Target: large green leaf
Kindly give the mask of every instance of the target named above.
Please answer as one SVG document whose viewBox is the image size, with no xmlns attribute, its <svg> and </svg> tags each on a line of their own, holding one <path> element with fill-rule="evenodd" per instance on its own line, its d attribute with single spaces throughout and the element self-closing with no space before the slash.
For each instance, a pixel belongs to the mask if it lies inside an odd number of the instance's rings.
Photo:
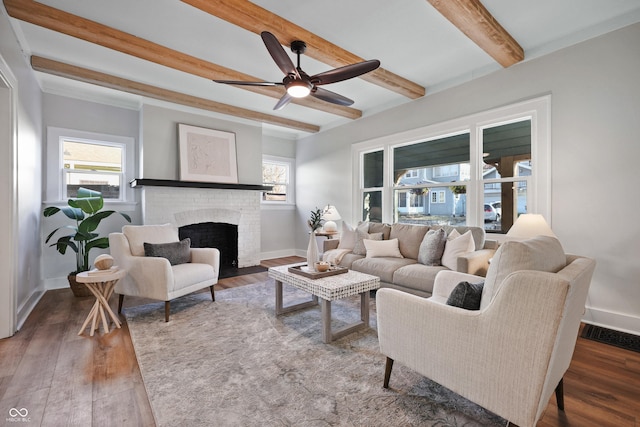
<svg viewBox="0 0 640 427">
<path fill-rule="evenodd" d="M 95 230 L 99 225 L 102 220 L 107 217 L 114 213 L 115 211 L 110 210 L 108 211 L 104 211 L 98 212 L 86 218 L 79 226 L 79 230 L 83 232 L 90 232 Z"/>
<path fill-rule="evenodd" d="M 61 211 L 70 219 L 79 221 L 83 219 L 85 215 L 82 210 L 74 207 L 65 206 L 61 208 L 55 207 L 48 207 L 44 209 L 43 213 L 45 217 L 49 217 Z"/>
<path fill-rule="evenodd" d="M 82 187 L 80 187 L 77 192 L 77 197 L 80 198 L 85 198 L 102 197 L 102 196 L 101 192 Z"/>
<path fill-rule="evenodd" d="M 73 231 L 75 233 L 74 234 L 78 232 L 78 228 L 74 226 L 70 226 L 69 225 L 65 226 L 59 227 L 52 231 L 47 237 L 45 241 L 45 243 L 48 243 L 52 236 L 59 230 L 64 229 L 68 229 Z M 65 236 L 67 237 L 71 237 L 75 235 L 68 235 L 70 236 Z"/>
<path fill-rule="evenodd" d="M 83 198 L 69 199 L 68 202 L 69 206 L 80 209 L 85 212 L 89 214 L 93 214 L 99 211 L 103 207 L 104 203 L 103 199 L 100 195 L 99 197 L 89 197 Z"/>
<path fill-rule="evenodd" d="M 91 248 L 97 248 L 104 249 L 109 248 L 109 242 L 108 237 L 102 237 L 87 243 L 86 248 L 87 254 Z"/>
<path fill-rule="evenodd" d="M 60 238 L 56 243 L 51 245 L 51 246 L 55 246 L 59 253 L 64 254 L 66 253 L 66 248 L 71 248 L 74 252 L 78 253 L 78 246 L 71 240 L 73 236 L 67 236 Z"/>
</svg>

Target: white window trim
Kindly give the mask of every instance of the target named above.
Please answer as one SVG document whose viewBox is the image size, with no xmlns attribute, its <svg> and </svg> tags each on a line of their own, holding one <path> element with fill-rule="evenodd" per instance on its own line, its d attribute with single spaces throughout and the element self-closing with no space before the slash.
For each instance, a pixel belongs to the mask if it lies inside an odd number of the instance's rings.
<svg viewBox="0 0 640 427">
<path fill-rule="evenodd" d="M 361 153 L 384 150 L 384 176 L 382 200 L 383 222 L 393 222 L 393 195 L 392 180 L 393 174 L 391 156 L 393 148 L 435 138 L 469 132 L 470 136 L 471 163 L 471 180 L 467 184 L 469 191 L 475 197 L 467 197 L 468 211 L 467 219 L 469 225 L 484 226 L 484 213 L 481 208 L 484 204 L 481 186 L 485 183 L 482 179 L 481 155 L 482 133 L 483 128 L 520 120 L 527 115 L 531 120 L 532 161 L 535 169 L 535 175 L 530 181 L 527 197 L 528 212 L 542 214 L 551 226 L 552 221 L 551 212 L 551 94 L 536 98 L 470 115 L 452 120 L 353 144 L 352 149 L 352 169 L 354 186 L 352 190 L 353 211 L 355 216 L 360 212 L 361 194 L 368 190 L 362 188 L 361 165 Z M 351 218 L 352 222 L 358 218 Z"/>
<path fill-rule="evenodd" d="M 287 199 L 285 202 L 273 201 L 265 201 L 261 199 L 261 209 L 269 210 L 270 209 L 295 209 L 295 159 L 291 158 L 269 155 L 262 155 L 262 162 L 266 161 L 275 163 L 286 164 L 289 169 L 289 174 L 287 188 Z"/>
<path fill-rule="evenodd" d="M 63 199 L 64 191 L 64 174 L 61 168 L 63 153 L 61 139 L 66 138 L 77 140 L 94 141 L 98 143 L 122 145 L 124 149 L 122 193 L 122 200 L 113 200 L 105 199 L 105 204 L 121 205 L 120 209 L 133 209 L 135 198 L 133 190 L 129 185 L 135 174 L 135 139 L 131 137 L 90 132 L 54 127 L 47 127 L 46 183 L 46 199 L 44 203 L 53 205 L 67 202 Z M 127 208 L 121 206 L 125 204 L 132 205 Z"/>
</svg>

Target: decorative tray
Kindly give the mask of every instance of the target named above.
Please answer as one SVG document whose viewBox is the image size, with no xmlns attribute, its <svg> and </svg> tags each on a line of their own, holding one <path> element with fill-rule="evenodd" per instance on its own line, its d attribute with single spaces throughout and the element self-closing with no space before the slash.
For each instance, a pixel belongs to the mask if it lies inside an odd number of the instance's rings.
<svg viewBox="0 0 640 427">
<path fill-rule="evenodd" d="M 308 278 L 315 279 L 327 277 L 344 273 L 346 273 L 349 271 L 347 267 L 331 266 L 328 270 L 324 272 L 320 272 L 310 269 L 309 269 L 307 265 L 302 265 L 298 266 L 293 266 L 288 268 L 288 271 L 291 273 L 300 275 Z"/>
</svg>

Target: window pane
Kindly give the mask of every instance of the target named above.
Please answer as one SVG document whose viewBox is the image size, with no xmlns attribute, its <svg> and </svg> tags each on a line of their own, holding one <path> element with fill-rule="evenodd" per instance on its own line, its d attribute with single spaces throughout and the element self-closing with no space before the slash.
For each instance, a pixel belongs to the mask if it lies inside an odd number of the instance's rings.
<svg viewBox="0 0 640 427">
<path fill-rule="evenodd" d="M 67 197 L 76 197 L 78 189 L 82 187 L 101 192 L 104 199 L 119 199 L 120 195 L 121 175 L 119 174 L 71 172 L 66 172 L 66 185 Z"/>
<path fill-rule="evenodd" d="M 362 220 L 365 221 L 378 222 L 382 222 L 382 191 L 372 191 L 370 192 L 365 192 L 363 195 L 363 200 L 362 209 L 363 207 Z"/>
<path fill-rule="evenodd" d="M 483 155 L 485 166 L 483 172 L 483 179 L 501 178 L 505 178 L 517 176 L 525 176 L 531 174 L 531 120 L 526 120 L 520 122 L 512 123 L 483 129 Z"/>
<path fill-rule="evenodd" d="M 395 209 L 394 222 L 433 225 L 466 225 L 466 186 L 462 186 L 402 189 L 394 190 Z"/>
<path fill-rule="evenodd" d="M 118 172 L 122 172 L 122 149 L 121 147 L 91 143 L 78 142 L 65 140 L 63 143 L 63 149 L 64 169 L 104 171 Z"/>
<path fill-rule="evenodd" d="M 384 159 L 383 155 L 383 151 L 375 151 L 377 152 L 366 153 L 363 157 L 363 180 L 364 188 L 375 188 L 383 186 L 383 163 Z"/>
<path fill-rule="evenodd" d="M 487 232 L 496 232 L 507 233 L 519 215 L 527 212 L 527 181 L 513 181 L 515 182 L 486 184 L 484 186 L 484 227 Z"/>
<path fill-rule="evenodd" d="M 262 193 L 262 201 L 281 202 L 288 202 L 289 165 L 285 163 L 268 161 L 263 161 L 262 166 L 263 185 L 268 186 L 272 186 L 272 191 Z"/>
</svg>

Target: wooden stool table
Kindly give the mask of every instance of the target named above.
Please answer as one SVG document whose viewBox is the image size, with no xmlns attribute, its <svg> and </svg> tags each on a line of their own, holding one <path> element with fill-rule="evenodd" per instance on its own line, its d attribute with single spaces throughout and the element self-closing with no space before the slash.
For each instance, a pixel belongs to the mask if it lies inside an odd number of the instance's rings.
<svg viewBox="0 0 640 427">
<path fill-rule="evenodd" d="M 126 275 L 126 270 L 114 268 L 108 270 L 93 272 L 83 272 L 76 275 L 76 282 L 85 284 L 96 298 L 96 300 L 90 312 L 77 335 L 82 335 L 89 322 L 91 322 L 90 336 L 94 336 L 94 331 L 99 328 L 98 319 L 100 317 L 102 321 L 103 328 L 105 333 L 109 333 L 109 327 L 105 313 L 105 309 L 110 316 L 117 329 L 121 327 L 118 317 L 114 314 L 109 305 L 109 299 L 113 293 L 114 287 L 118 280 L 122 278 Z"/>
</svg>

